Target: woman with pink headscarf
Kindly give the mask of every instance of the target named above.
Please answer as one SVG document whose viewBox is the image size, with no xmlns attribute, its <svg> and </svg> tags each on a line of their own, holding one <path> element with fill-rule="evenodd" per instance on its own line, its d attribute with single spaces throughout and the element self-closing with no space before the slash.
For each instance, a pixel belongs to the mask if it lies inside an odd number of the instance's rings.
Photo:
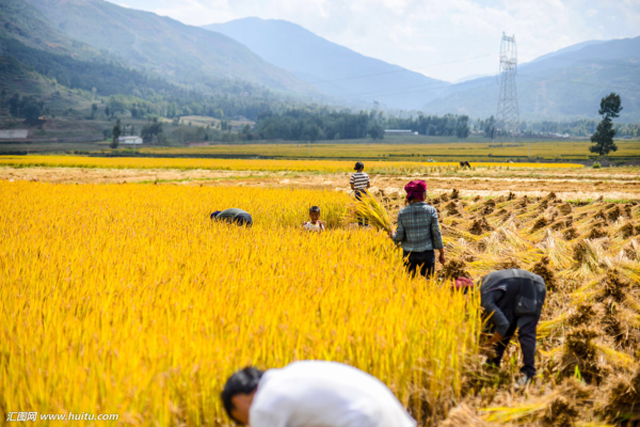
<svg viewBox="0 0 640 427">
<path fill-rule="evenodd" d="M 435 268 L 435 250 L 439 251 L 439 261 L 444 265 L 445 259 L 442 237 L 438 221 L 437 209 L 425 202 L 426 196 L 426 183 L 422 180 L 416 180 L 408 183 L 405 187 L 409 204 L 398 213 L 398 226 L 395 234 L 390 233 L 391 238 L 402 246 L 405 263 L 410 274 L 415 275 L 418 271 L 423 276 L 428 278 L 433 275 Z"/>
</svg>

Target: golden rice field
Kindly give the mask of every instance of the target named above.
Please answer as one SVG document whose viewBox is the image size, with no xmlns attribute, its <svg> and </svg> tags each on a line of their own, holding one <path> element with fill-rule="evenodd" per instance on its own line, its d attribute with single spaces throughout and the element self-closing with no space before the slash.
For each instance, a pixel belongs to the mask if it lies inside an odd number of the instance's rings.
<svg viewBox="0 0 640 427">
<path fill-rule="evenodd" d="M 510 193 L 491 198 L 461 196 L 462 191 L 440 190 L 428 200 L 439 212 L 448 262 L 438 266 L 434 282 L 407 277 L 399 253 L 383 231 L 347 227 L 343 217 L 353 215 L 352 199 L 342 191 L 252 187 L 151 184 L 80 185 L 0 180 L 0 384 L 0 416 L 12 411 L 118 413 L 120 425 L 163 426 L 228 425 L 217 396 L 229 373 L 249 363 L 270 369 L 298 359 L 326 359 L 346 362 L 381 378 L 424 426 L 602 426 L 634 426 L 640 422 L 640 199 L 617 201 L 563 199 L 552 192 L 542 197 Z M 512 388 L 521 363 L 517 344 L 509 347 L 499 372 L 482 366 L 478 293 L 466 295 L 449 291 L 448 279 L 461 276 L 474 278 L 504 268 L 525 268 L 544 277 L 549 291 L 539 327 L 536 381 L 525 392 Z M 210 211 L 233 206 L 249 210 L 256 224 L 249 229 L 209 222 Z M 300 230 L 310 205 L 319 205 L 329 231 L 318 236 Z M 377 188 L 374 194 L 394 220 L 404 201 L 400 194 Z M 57 160 L 119 162 L 122 158 L 42 157 Z M 581 182 L 565 181 L 567 194 Z M 182 159 L 133 159 L 171 162 Z"/>
<path fill-rule="evenodd" d="M 272 160 L 250 159 L 211 159 L 189 158 L 147 158 L 123 157 L 48 156 L 0 156 L 0 166 L 25 167 L 79 167 L 88 168 L 181 169 L 197 169 L 271 171 L 311 172 L 325 173 L 348 172 L 353 170 L 353 162 L 349 161 L 309 160 Z M 371 173 L 389 174 L 426 173 L 449 168 L 453 170 L 459 168 L 459 164 L 454 162 L 436 162 L 430 163 L 408 162 L 388 162 L 368 162 L 366 170 Z M 474 163 L 473 166 L 480 168 L 502 168 L 506 170 L 529 169 L 549 169 L 553 170 L 583 168 L 581 164 L 561 163 Z"/>
<path fill-rule="evenodd" d="M 0 410 L 5 414 L 12 411 L 117 413 L 124 425 L 227 425 L 218 397 L 225 378 L 237 368 L 251 363 L 263 368 L 278 367 L 298 359 L 329 359 L 348 363 L 382 378 L 423 423 L 462 395 L 464 368 L 478 351 L 479 316 L 477 298 L 464 297 L 436 284 L 409 278 L 404 272 L 400 255 L 383 232 L 338 227 L 350 198 L 342 193 L 306 190 L 138 185 L 57 185 L 41 183 L 0 181 L 0 284 Z M 212 210 L 231 206 L 244 208 L 253 213 L 255 224 L 250 230 L 208 221 Z M 330 229 L 319 236 L 299 230 L 311 204 L 319 205 Z"/>
</svg>

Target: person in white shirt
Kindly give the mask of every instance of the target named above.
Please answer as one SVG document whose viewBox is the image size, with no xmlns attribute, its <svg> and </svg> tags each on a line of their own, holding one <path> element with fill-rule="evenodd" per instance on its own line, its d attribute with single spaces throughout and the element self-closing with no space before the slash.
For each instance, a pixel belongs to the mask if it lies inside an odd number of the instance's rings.
<svg viewBox="0 0 640 427">
<path fill-rule="evenodd" d="M 302 224 L 303 229 L 310 231 L 314 231 L 319 233 L 325 230 L 324 223 L 320 219 L 320 208 L 317 206 L 312 206 L 309 211 L 310 221 L 306 222 Z"/>
<path fill-rule="evenodd" d="M 302 361 L 292 363 L 281 369 L 271 369 L 264 372 L 252 367 L 247 367 L 236 372 L 228 380 L 221 395 L 224 408 L 231 419 L 239 424 L 255 427 L 416 427 L 416 422 L 406 411 L 400 402 L 386 385 L 374 377 L 353 367 L 341 363 L 322 361 Z"/>
</svg>

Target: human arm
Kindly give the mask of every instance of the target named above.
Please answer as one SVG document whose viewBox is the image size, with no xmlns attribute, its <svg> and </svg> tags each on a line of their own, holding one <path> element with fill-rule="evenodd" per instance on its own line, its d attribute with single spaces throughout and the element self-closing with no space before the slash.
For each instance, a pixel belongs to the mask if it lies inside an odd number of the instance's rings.
<svg viewBox="0 0 640 427">
<path fill-rule="evenodd" d="M 320 230 L 323 231 L 325 230 L 325 226 L 323 222 L 320 220 L 318 220 L 319 226 L 320 226 Z"/>
<path fill-rule="evenodd" d="M 486 313 L 490 316 L 489 320 L 495 327 L 495 333 L 491 340 L 495 342 L 499 341 L 502 337 L 506 335 L 510 325 L 510 323 L 505 315 L 499 307 L 498 308 L 497 302 L 503 295 L 504 291 L 499 289 L 480 294 L 481 296 L 481 305 Z"/>
<path fill-rule="evenodd" d="M 352 190 L 355 190 L 354 184 L 355 182 L 354 176 L 352 175 L 351 174 L 350 182 L 350 186 Z"/>
<path fill-rule="evenodd" d="M 398 225 L 395 233 L 394 235 L 391 231 L 389 234 L 392 239 L 395 243 L 399 243 L 406 239 L 406 233 L 405 228 L 403 224 L 401 215 L 399 213 L 398 215 Z"/>
<path fill-rule="evenodd" d="M 444 252 L 444 248 L 442 236 L 439 224 L 437 212 L 434 207 L 432 214 L 431 223 L 431 233 L 434 250 L 438 250 L 439 254 L 438 260 L 441 264 L 445 264 L 446 260 Z"/>
</svg>

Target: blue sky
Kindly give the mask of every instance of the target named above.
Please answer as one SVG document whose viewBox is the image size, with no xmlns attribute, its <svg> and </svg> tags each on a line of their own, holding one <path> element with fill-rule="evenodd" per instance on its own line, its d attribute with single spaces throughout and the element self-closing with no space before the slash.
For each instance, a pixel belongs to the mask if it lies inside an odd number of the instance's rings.
<svg viewBox="0 0 640 427">
<path fill-rule="evenodd" d="M 235 19 L 252 16 L 268 19 L 282 19 L 296 23 L 331 41 L 345 46 L 365 55 L 381 59 L 442 80 L 455 81 L 468 76 L 495 74 L 498 68 L 498 52 L 502 31 L 515 36 L 518 44 L 519 62 L 527 62 L 541 55 L 584 41 L 640 36 L 640 0 L 521 0 L 517 1 L 421 0 L 109 0 L 119 5 L 153 12 L 192 25 L 226 22 Z"/>
</svg>

